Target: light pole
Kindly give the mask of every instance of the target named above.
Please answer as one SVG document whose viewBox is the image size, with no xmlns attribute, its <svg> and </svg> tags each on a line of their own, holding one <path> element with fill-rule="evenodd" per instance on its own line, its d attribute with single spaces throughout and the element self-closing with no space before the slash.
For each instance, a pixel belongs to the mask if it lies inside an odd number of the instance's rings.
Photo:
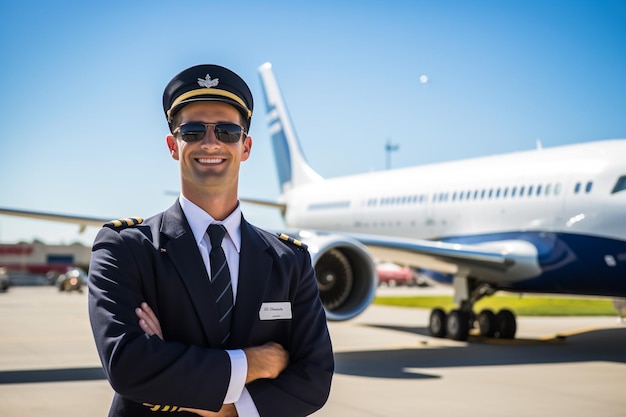
<svg viewBox="0 0 626 417">
<path fill-rule="evenodd" d="M 391 139 L 387 139 L 387 142 L 385 146 L 386 154 L 386 168 L 387 170 L 391 168 L 391 152 L 396 151 L 400 148 L 398 144 L 392 144 L 392 143 Z"/>
</svg>

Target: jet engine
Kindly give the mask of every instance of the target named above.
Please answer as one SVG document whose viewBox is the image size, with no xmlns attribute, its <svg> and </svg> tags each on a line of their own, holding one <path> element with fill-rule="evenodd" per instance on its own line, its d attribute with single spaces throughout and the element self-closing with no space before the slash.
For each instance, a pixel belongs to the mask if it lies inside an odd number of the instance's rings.
<svg viewBox="0 0 626 417">
<path fill-rule="evenodd" d="M 320 295 L 328 320 L 335 321 L 343 321 L 353 318 L 365 310 L 374 298 L 378 282 L 376 271 L 372 258 L 365 246 L 350 237 L 336 234 L 326 234 L 318 232 L 311 232 L 301 231 L 297 234 L 301 241 L 307 244 L 311 256 L 317 279 Z"/>
</svg>

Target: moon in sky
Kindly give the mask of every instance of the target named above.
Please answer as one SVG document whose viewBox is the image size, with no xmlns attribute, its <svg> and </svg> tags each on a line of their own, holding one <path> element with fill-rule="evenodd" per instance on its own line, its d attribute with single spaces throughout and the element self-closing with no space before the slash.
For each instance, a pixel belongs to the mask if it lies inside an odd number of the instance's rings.
<svg viewBox="0 0 626 417">
<path fill-rule="evenodd" d="M 429 80 L 427 75 L 421 75 L 419 78 L 419 79 L 422 84 L 426 84 L 428 81 Z"/>
</svg>

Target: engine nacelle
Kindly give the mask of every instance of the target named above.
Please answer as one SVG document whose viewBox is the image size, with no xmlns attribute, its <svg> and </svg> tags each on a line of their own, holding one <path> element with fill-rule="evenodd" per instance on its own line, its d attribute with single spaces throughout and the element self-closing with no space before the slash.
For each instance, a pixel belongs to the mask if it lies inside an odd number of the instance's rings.
<svg viewBox="0 0 626 417">
<path fill-rule="evenodd" d="M 317 232 L 300 231 L 297 235 L 300 240 L 307 244 L 316 274 L 320 295 L 328 320 L 335 321 L 349 320 L 364 311 L 371 303 L 375 295 L 378 282 L 378 278 L 372 257 L 365 246 L 350 237 L 336 234 L 328 234 Z"/>
</svg>

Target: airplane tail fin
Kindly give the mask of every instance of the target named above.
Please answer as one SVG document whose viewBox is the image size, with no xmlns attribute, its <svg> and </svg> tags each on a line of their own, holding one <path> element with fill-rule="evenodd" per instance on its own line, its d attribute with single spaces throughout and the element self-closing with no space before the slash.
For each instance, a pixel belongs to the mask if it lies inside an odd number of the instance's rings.
<svg viewBox="0 0 626 417">
<path fill-rule="evenodd" d="M 277 83 L 273 73 L 271 63 L 267 62 L 257 68 L 260 74 L 265 100 L 267 115 L 267 121 L 271 137 L 281 191 L 283 194 L 293 188 L 302 185 L 313 182 L 321 181 L 322 177 L 313 170 L 306 161 L 303 154 L 298 140 L 290 120 Z"/>
</svg>

